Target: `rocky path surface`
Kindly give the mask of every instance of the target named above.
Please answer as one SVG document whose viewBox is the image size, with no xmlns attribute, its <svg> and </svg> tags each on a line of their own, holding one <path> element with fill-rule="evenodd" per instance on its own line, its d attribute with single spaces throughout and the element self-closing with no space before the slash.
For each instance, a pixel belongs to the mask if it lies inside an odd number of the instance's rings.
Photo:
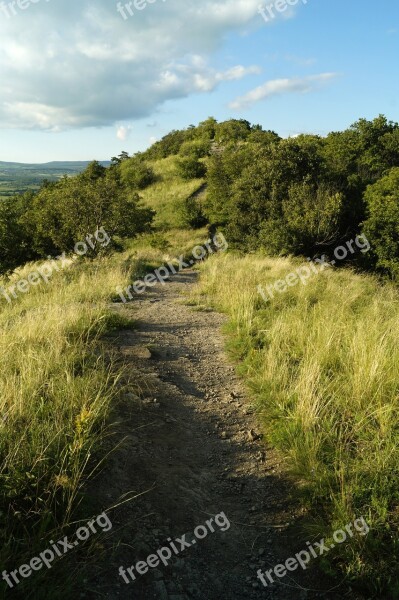
<svg viewBox="0 0 399 600">
<path fill-rule="evenodd" d="M 81 598 L 187 600 L 245 600 L 255 598 L 269 598 L 274 600 L 355 597 L 344 585 L 337 587 L 315 571 L 295 570 L 266 588 L 256 577 L 257 569 L 268 570 L 306 547 L 306 540 L 298 527 L 301 517 L 300 506 L 289 496 L 292 487 L 280 469 L 277 456 L 261 433 L 256 416 L 246 397 L 246 392 L 223 351 L 224 339 L 220 329 L 226 317 L 213 312 L 200 312 L 185 304 L 182 295 L 196 283 L 196 271 L 185 271 L 126 305 L 115 305 L 115 309 L 134 319 L 137 325 L 135 329 L 117 333 L 114 341 L 127 364 L 133 391 L 127 395 L 119 416 L 118 428 L 123 440 L 94 484 L 100 504 L 109 506 L 133 496 L 138 496 L 110 513 L 113 527 L 106 542 L 102 561 L 93 567 Z M 127 569 L 165 546 L 171 548 L 171 541 L 184 535 L 188 545 L 177 542 L 171 559 L 152 568 L 135 567 L 133 581 Z M 125 569 L 125 578 L 118 573 L 120 565 Z"/>
</svg>

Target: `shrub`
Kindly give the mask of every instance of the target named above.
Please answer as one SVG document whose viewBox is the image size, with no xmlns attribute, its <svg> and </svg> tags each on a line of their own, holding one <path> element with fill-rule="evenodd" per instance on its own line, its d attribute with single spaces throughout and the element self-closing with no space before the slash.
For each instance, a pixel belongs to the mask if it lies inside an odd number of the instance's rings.
<svg viewBox="0 0 399 600">
<path fill-rule="evenodd" d="M 364 231 L 370 241 L 377 268 L 388 274 L 393 278 L 399 279 L 399 168 L 390 169 L 390 173 L 374 184 L 368 187 L 365 196 L 367 206 L 368 218 L 364 224 Z"/>
<path fill-rule="evenodd" d="M 121 176 L 122 183 L 126 185 L 129 189 L 138 190 L 142 190 L 146 188 L 156 181 L 156 176 L 152 168 L 145 162 L 136 158 L 134 158 L 123 161 L 120 166 Z"/>
<path fill-rule="evenodd" d="M 199 161 L 195 155 L 191 155 L 186 157 L 180 158 L 176 161 L 178 173 L 182 179 L 187 180 L 195 179 L 204 177 L 206 173 L 206 167 L 204 163 Z"/>
</svg>

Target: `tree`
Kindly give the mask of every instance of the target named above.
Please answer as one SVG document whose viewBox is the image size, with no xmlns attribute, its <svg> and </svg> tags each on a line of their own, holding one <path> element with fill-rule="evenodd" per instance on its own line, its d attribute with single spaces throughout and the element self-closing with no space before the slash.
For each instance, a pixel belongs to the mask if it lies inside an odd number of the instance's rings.
<svg viewBox="0 0 399 600">
<path fill-rule="evenodd" d="M 206 165 L 202 162 L 193 154 L 191 155 L 176 159 L 177 171 L 182 179 L 187 180 L 195 179 L 204 177 L 206 174 Z"/>
<path fill-rule="evenodd" d="M 259 144 L 239 146 L 238 154 L 241 170 L 240 174 L 234 178 L 234 182 L 231 186 L 231 198 L 227 206 L 228 220 L 228 233 L 233 242 L 248 250 L 264 246 L 272 253 L 289 252 L 300 252 L 300 247 L 292 245 L 295 239 L 290 235 L 282 204 L 290 199 L 290 187 L 306 183 L 317 188 L 324 176 L 324 163 L 321 153 L 322 140 L 316 136 L 300 136 L 299 138 L 283 140 L 264 146 Z M 231 150 L 224 157 L 233 155 Z"/>
<path fill-rule="evenodd" d="M 196 138 L 209 140 L 212 141 L 215 137 L 217 124 L 217 120 L 213 117 L 209 117 L 208 119 L 204 121 L 199 123 L 198 127 L 196 129 Z"/>
<path fill-rule="evenodd" d="M 105 177 L 107 171 L 106 167 L 105 167 L 95 160 L 89 163 L 89 164 L 83 173 L 82 172 L 81 179 L 84 181 L 90 182 L 94 182 L 101 178 Z"/>
<path fill-rule="evenodd" d="M 0 200 L 0 274 L 5 274 L 11 272 L 19 266 L 30 260 L 33 260 L 38 257 L 32 246 L 32 239 L 30 227 L 25 227 L 21 220 L 27 209 L 31 201 L 34 194 L 30 191 L 22 195 L 18 195 Z"/>
<path fill-rule="evenodd" d="M 103 226 L 109 236 L 122 238 L 131 237 L 149 229 L 154 215 L 152 210 L 141 206 L 138 194 L 121 181 L 114 169 L 108 169 L 104 176 L 93 178 L 90 170 L 72 178 L 64 178 L 53 187 L 43 189 L 33 197 L 30 207 L 24 217 L 24 222 L 33 228 L 33 249 L 40 255 L 52 254 L 56 252 L 73 252 L 76 243 L 85 239 L 87 235 L 92 235 Z M 88 254 L 92 256 L 104 251 L 104 247 L 89 248 Z M 107 248 L 108 252 L 112 247 L 111 243 Z"/>
<path fill-rule="evenodd" d="M 238 120 L 232 119 L 216 125 L 215 139 L 218 143 L 225 144 L 231 142 L 243 141 L 247 139 L 251 131 L 251 126 L 249 122 L 243 119 Z"/>
<path fill-rule="evenodd" d="M 151 166 L 142 159 L 138 157 L 134 157 L 124 161 L 120 166 L 121 182 L 130 189 L 137 190 L 143 190 L 156 181 L 156 176 Z"/>
<path fill-rule="evenodd" d="M 390 170 L 390 172 L 376 183 L 368 187 L 365 196 L 367 207 L 367 219 L 364 223 L 364 232 L 370 243 L 377 268 L 381 269 L 384 273 L 388 274 L 393 278 L 399 279 L 399 168 L 397 167 Z"/>
<path fill-rule="evenodd" d="M 245 167 L 257 159 L 255 152 L 255 148 L 249 145 L 243 145 L 237 146 L 233 144 L 224 149 L 216 149 L 207 160 L 207 172 L 208 192 L 204 209 L 207 217 L 211 223 L 219 226 L 226 225 L 231 218 L 233 191 L 234 182 L 238 182 Z"/>
<path fill-rule="evenodd" d="M 196 139 L 184 142 L 181 147 L 179 152 L 179 156 L 190 157 L 194 157 L 198 159 L 206 157 L 209 153 L 211 149 L 211 140 L 205 138 L 201 139 L 196 138 Z"/>
<path fill-rule="evenodd" d="M 342 194 L 328 188 L 325 184 L 317 185 L 304 181 L 290 186 L 287 197 L 283 202 L 283 220 L 286 237 L 285 241 L 286 251 L 290 253 L 311 255 L 320 252 L 320 248 L 327 248 L 339 239 L 340 225 L 344 198 Z"/>
<path fill-rule="evenodd" d="M 164 158 L 169 156 L 178 154 L 181 146 L 187 139 L 192 139 L 194 130 L 172 130 L 170 133 L 163 137 L 160 141 L 156 142 L 143 154 L 146 159 L 156 160 Z"/>
<path fill-rule="evenodd" d="M 119 165 L 124 161 L 129 159 L 130 158 L 128 153 L 126 151 L 122 151 L 120 155 L 117 157 L 112 157 L 111 160 L 111 167 L 114 167 Z"/>
</svg>

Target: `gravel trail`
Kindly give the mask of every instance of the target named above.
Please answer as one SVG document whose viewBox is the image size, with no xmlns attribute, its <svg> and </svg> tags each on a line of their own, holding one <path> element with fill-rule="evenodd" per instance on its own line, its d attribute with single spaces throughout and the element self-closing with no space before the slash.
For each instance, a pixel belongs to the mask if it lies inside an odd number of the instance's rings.
<svg viewBox="0 0 399 600">
<path fill-rule="evenodd" d="M 81 594 L 82 598 L 186 600 L 246 600 L 254 598 L 268 598 L 277 600 L 357 597 L 344 585 L 327 592 L 335 586 L 313 568 L 306 571 L 297 569 L 265 588 L 257 578 L 257 569 L 268 570 L 307 547 L 299 526 L 303 516 L 299 503 L 291 494 L 293 486 L 280 467 L 278 456 L 268 444 L 242 384 L 224 351 L 224 339 L 221 330 L 225 317 L 215 312 L 198 311 L 184 303 L 184 295 L 196 284 L 197 272 L 186 270 L 126 305 L 114 305 L 115 309 L 135 320 L 136 328 L 115 334 L 114 342 L 127 365 L 134 392 L 127 395 L 121 407 L 117 426 L 122 442 L 93 484 L 95 492 L 103 506 L 112 505 L 129 495 L 138 497 L 110 513 L 113 527 L 106 541 L 102 559 L 94 566 Z M 188 545 L 180 551 L 181 542 L 175 543 L 178 553 L 165 565 L 161 564 L 140 575 L 134 569 L 135 581 L 127 574 L 128 584 L 118 572 L 121 565 L 125 570 L 148 557 L 185 534 Z M 213 517 L 213 531 L 205 524 Z"/>
</svg>

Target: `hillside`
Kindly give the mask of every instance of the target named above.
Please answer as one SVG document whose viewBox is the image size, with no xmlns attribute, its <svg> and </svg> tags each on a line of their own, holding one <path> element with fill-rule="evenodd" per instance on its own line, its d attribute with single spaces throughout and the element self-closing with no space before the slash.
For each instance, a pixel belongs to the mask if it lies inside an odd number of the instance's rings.
<svg viewBox="0 0 399 600">
<path fill-rule="evenodd" d="M 177 171 L 176 160 L 176 156 L 171 156 L 167 158 L 150 161 L 151 166 L 155 173 L 156 181 L 150 186 L 141 192 L 145 204 L 156 211 L 156 215 L 154 224 L 157 228 L 164 229 L 179 227 L 184 223 L 186 226 L 185 217 L 186 202 L 194 194 L 204 186 L 205 178 L 196 178 L 186 181 L 181 179 Z"/>
<path fill-rule="evenodd" d="M 140 599 L 203 600 L 258 598 L 265 586 L 277 600 L 312 598 L 397 599 L 398 521 L 398 379 L 399 125 L 380 116 L 372 121 L 360 120 L 345 132 L 285 139 L 242 120 L 217 123 L 213 118 L 186 130 L 172 132 L 144 153 L 118 156 L 108 168 L 94 160 L 82 173 L 2 201 L 0 205 L 0 318 L 2 322 L 0 394 L 3 403 L 1 512 L 2 560 L 8 574 L 63 536 L 74 536 L 79 523 L 93 524 L 93 515 L 104 515 L 102 531 L 47 569 L 16 585 L 15 597 L 40 600 L 50 597 L 129 598 L 135 592 Z M 159 547 L 172 555 L 171 541 L 188 537 L 184 556 L 150 559 Z M 3 576 L 4 598 L 12 586 Z"/>
</svg>

